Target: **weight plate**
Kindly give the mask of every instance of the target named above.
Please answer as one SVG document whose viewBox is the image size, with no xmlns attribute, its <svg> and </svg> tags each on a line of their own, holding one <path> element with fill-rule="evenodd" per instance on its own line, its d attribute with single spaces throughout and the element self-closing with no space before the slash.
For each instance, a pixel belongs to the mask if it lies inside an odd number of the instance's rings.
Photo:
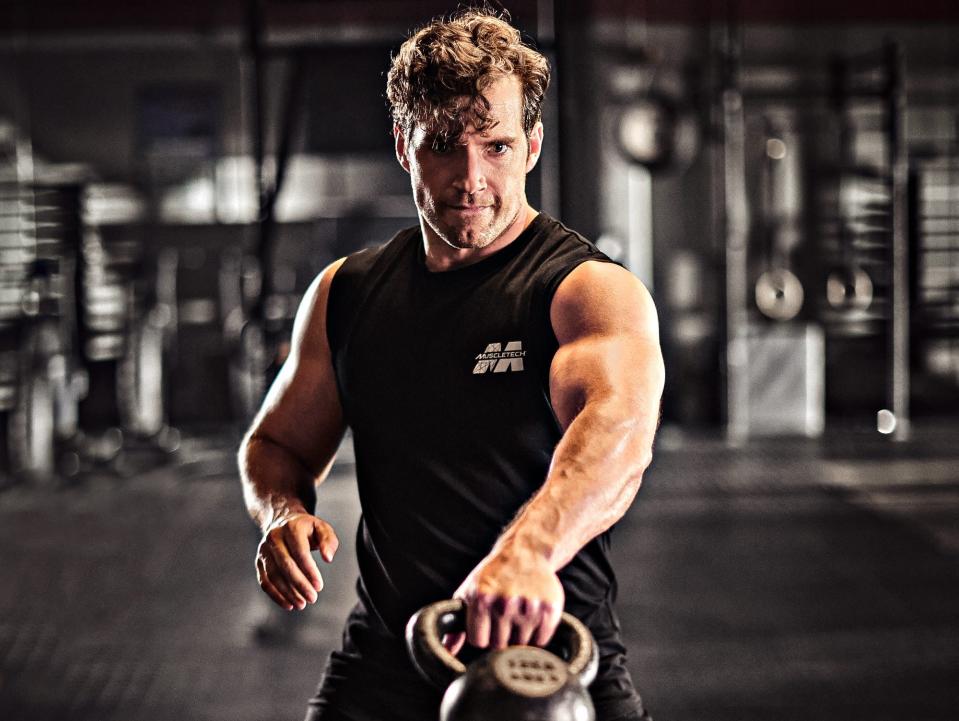
<svg viewBox="0 0 959 721">
<path fill-rule="evenodd" d="M 756 282 L 755 291 L 755 302 L 761 313 L 771 319 L 779 321 L 785 321 L 794 318 L 802 308 L 804 297 L 803 286 L 797 277 L 789 270 L 782 268 L 776 268 L 764 272 Z"/>
<path fill-rule="evenodd" d="M 829 274 L 826 287 L 827 295 L 827 300 L 832 307 L 838 310 L 866 310 L 871 304 L 873 297 L 874 290 L 872 281 L 868 273 L 861 267 L 838 269 Z"/>
</svg>

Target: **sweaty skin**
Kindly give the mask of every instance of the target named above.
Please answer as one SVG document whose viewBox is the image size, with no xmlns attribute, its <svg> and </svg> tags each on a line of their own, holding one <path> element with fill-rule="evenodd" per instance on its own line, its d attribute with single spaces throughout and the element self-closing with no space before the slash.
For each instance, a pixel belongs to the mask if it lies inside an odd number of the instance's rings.
<svg viewBox="0 0 959 721">
<path fill-rule="evenodd" d="M 542 487 L 516 516 L 483 560 L 467 576 L 454 595 L 467 600 L 467 638 L 473 645 L 502 647 L 511 642 L 545 644 L 553 634 L 563 609 L 564 595 L 557 573 L 586 543 L 617 521 L 628 510 L 651 458 L 664 376 L 655 308 L 646 288 L 626 270 L 612 264 L 585 262 L 568 275 L 555 292 L 549 315 L 559 346 L 550 369 L 550 401 L 564 432 Z M 296 317 L 291 352 L 239 450 L 241 476 L 247 508 L 264 533 L 256 555 L 257 579 L 265 592 L 288 611 L 316 601 L 323 577 L 310 552 L 317 549 L 327 562 L 336 551 L 337 539 L 330 525 L 311 514 L 316 487 L 326 477 L 345 428 L 326 336 L 325 315 L 330 283 L 342 260 L 325 269 L 308 289 Z M 408 171 L 420 218 L 428 269 L 438 272 L 474 263 L 514 241 L 537 214 L 525 198 L 525 176 L 537 163 L 544 131 L 539 122 L 527 137 L 521 128 L 521 89 L 514 76 L 495 81 L 486 92 L 496 124 L 482 134 L 468 126 L 460 139 L 442 142 L 427 129 L 395 130 L 398 162 Z M 445 640 L 455 650 L 465 641 L 462 635 Z"/>
</svg>

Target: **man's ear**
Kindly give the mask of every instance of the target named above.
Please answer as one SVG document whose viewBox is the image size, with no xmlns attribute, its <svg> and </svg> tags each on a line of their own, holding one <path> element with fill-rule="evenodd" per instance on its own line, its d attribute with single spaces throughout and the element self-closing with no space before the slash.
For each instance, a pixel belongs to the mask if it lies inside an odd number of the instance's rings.
<svg viewBox="0 0 959 721">
<path fill-rule="evenodd" d="M 528 173 L 534 168 L 537 163 L 541 153 L 544 133 L 544 128 L 542 122 L 537 122 L 527 138 L 528 144 L 528 154 L 525 172 Z"/>
<path fill-rule="evenodd" d="M 393 130 L 396 158 L 406 172 L 410 171 L 409 161 L 407 155 L 407 146 L 405 133 L 398 125 L 394 125 Z"/>
</svg>

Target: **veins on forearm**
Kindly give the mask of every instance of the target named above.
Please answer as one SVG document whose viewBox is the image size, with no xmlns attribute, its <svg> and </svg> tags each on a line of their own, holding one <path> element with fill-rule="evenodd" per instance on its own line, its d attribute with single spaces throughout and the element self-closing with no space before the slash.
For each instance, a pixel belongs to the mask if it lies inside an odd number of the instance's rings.
<svg viewBox="0 0 959 721">
<path fill-rule="evenodd" d="M 515 545 L 542 556 L 558 571 L 590 540 L 620 519 L 634 499 L 650 457 L 651 437 L 640 420 L 606 404 L 595 403 L 586 405 L 570 425 L 554 453 L 552 464 L 544 485 L 516 517 L 497 545 L 503 548 Z"/>
</svg>

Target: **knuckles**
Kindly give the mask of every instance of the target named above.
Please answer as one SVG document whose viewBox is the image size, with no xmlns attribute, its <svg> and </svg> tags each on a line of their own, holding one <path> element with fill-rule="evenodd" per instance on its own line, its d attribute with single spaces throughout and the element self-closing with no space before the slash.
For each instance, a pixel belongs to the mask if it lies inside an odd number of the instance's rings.
<svg viewBox="0 0 959 721">
<path fill-rule="evenodd" d="M 552 610 L 555 605 L 548 601 L 523 595 L 497 594 L 475 591 L 462 595 L 467 604 L 467 638 L 473 646 L 502 648 L 511 643 L 529 643 L 531 639 L 548 639 L 552 631 Z"/>
</svg>

